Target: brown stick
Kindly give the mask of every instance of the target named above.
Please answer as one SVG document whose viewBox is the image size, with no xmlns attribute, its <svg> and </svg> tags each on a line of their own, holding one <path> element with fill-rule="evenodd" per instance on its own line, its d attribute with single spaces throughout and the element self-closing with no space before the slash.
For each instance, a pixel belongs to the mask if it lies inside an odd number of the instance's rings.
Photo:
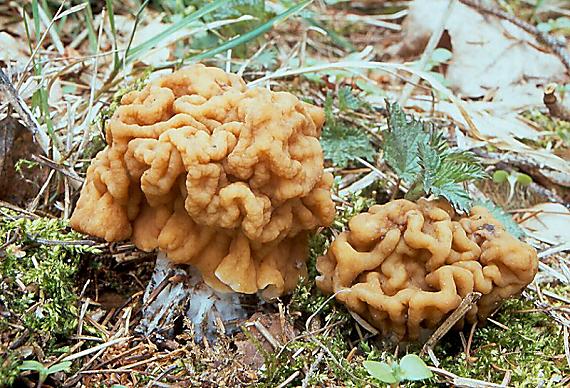
<svg viewBox="0 0 570 388">
<path fill-rule="evenodd" d="M 552 83 L 546 86 L 544 90 L 543 102 L 548 109 L 550 116 L 566 121 L 570 121 L 570 110 L 563 105 L 559 102 L 555 93 L 556 88 L 558 84 Z"/>
<path fill-rule="evenodd" d="M 422 356 L 435 346 L 439 341 L 458 321 L 464 317 L 480 298 L 482 294 L 478 292 L 471 292 L 465 297 L 457 308 L 436 330 L 424 345 L 420 354 Z"/>
<path fill-rule="evenodd" d="M 458 0 L 462 3 L 478 10 L 478 11 L 492 15 L 508 21 L 536 37 L 539 42 L 550 48 L 553 53 L 557 55 L 565 67 L 568 74 L 570 74 L 570 56 L 566 49 L 565 44 L 547 33 L 538 30 L 535 26 L 512 15 L 502 10 L 491 7 L 484 4 L 479 0 Z"/>
</svg>

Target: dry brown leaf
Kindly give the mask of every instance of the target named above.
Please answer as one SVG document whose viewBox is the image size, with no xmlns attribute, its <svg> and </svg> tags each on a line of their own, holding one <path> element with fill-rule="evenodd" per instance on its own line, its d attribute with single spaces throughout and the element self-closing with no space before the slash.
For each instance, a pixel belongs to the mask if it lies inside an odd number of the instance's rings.
<svg viewBox="0 0 570 388">
<path fill-rule="evenodd" d="M 550 81 L 563 78 L 565 68 L 556 56 L 538 49 L 539 45 L 534 37 L 509 22 L 490 16 L 484 16 L 475 10 L 457 1 L 445 27 L 450 39 L 453 56 L 447 69 L 446 77 L 452 88 L 462 95 L 472 97 L 485 96 L 489 91 L 522 83 L 529 79 L 536 81 Z M 411 5 L 408 16 L 403 25 L 404 36 L 397 50 L 399 55 L 409 56 L 421 53 L 428 39 L 436 28 L 448 4 L 448 0 L 436 0 L 428 1 L 414 0 Z"/>
<path fill-rule="evenodd" d="M 527 232 L 530 236 L 544 242 L 556 245 L 570 242 L 570 210 L 561 204 L 557 203 L 543 203 L 535 205 L 528 213 L 523 216 L 527 219 L 519 225 Z"/>
</svg>

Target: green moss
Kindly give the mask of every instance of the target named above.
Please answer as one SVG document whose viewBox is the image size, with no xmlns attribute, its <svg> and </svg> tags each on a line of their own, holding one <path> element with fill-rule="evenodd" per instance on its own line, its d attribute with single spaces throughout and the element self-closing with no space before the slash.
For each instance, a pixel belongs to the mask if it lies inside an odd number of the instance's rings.
<svg viewBox="0 0 570 388">
<path fill-rule="evenodd" d="M 142 76 L 129 83 L 124 87 L 120 89 L 114 94 L 110 103 L 106 108 L 102 109 L 99 118 L 103 132 L 105 131 L 105 126 L 106 122 L 110 119 L 116 110 L 120 105 L 122 97 L 129 93 L 133 91 L 139 91 L 143 89 L 146 85 L 148 83 L 148 79 L 153 69 L 150 67 L 143 72 Z"/>
<path fill-rule="evenodd" d="M 570 122 L 554 118 L 539 111 L 530 111 L 524 113 L 523 116 L 528 119 L 534 122 L 544 130 L 553 133 L 555 137 L 560 138 L 566 147 L 570 146 Z M 545 142 L 552 140 L 552 136 L 545 138 Z"/>
<path fill-rule="evenodd" d="M 288 344 L 285 350 L 279 354 L 270 353 L 265 355 L 265 366 L 259 387 L 272 387 L 281 383 L 298 370 L 308 370 L 315 361 L 318 353 L 324 351 L 318 341 L 328 350 L 324 356 L 319 367 L 315 368 L 309 379 L 309 386 L 321 386 L 330 381 L 342 382 L 343 386 L 351 387 L 362 385 L 359 379 L 369 379 L 365 370 L 357 363 L 350 363 L 346 361 L 346 357 L 352 348 L 351 339 L 353 335 L 353 320 L 344 306 L 336 302 L 334 298 L 329 301 L 330 295 L 325 295 L 315 286 L 315 277 L 319 275 L 316 266 L 316 259 L 325 253 L 334 235 L 339 233 L 346 229 L 349 221 L 353 216 L 365 210 L 375 202 L 371 199 L 362 196 L 358 193 L 346 199 L 344 204 L 337 207 L 337 215 L 332 226 L 312 236 L 309 243 L 308 278 L 299 283 L 292 296 L 288 307 L 289 311 L 301 313 L 303 326 L 309 317 L 315 314 L 312 322 L 320 327 L 329 326 L 335 326 L 329 332 L 325 333 L 320 332 L 310 336 L 305 331 L 299 339 Z M 300 385 L 305 375 L 301 374 L 289 384 L 292 386 Z M 331 353 L 338 362 L 332 360 Z M 293 354 L 297 354 L 296 358 L 292 358 Z"/>
<path fill-rule="evenodd" d="M 64 337 L 71 334 L 76 329 L 78 293 L 76 282 L 80 254 L 94 249 L 76 245 L 65 245 L 58 243 L 82 238 L 78 233 L 68 231 L 67 222 L 57 219 L 42 219 L 30 220 L 11 212 L 1 211 L 0 216 L 0 235 L 5 236 L 8 243 L 0 253 L 0 303 L 9 313 L 8 317 L 2 315 L 0 322 L 4 320 L 4 326 L 8 321 L 22 325 L 45 340 L 50 342 L 58 336 Z"/>
<path fill-rule="evenodd" d="M 534 307 L 529 303 L 519 299 L 508 300 L 499 313 L 494 319 L 507 327 L 507 330 L 491 323 L 476 330 L 473 340 L 471 355 L 469 361 L 464 353 L 454 354 L 449 343 L 444 344 L 443 350 L 447 352 L 441 360 L 443 368 L 464 377 L 469 377 L 496 383 L 501 382 L 507 370 L 511 371 L 511 386 L 538 386 L 543 382 L 548 386 L 559 378 L 570 373 L 564 354 L 563 338 L 560 327 L 543 313 L 530 311 Z"/>
<path fill-rule="evenodd" d="M 0 387 L 8 387 L 12 386 L 12 385 L 19 374 L 19 368 L 20 362 L 16 356 L 9 352 L 0 352 Z"/>
</svg>

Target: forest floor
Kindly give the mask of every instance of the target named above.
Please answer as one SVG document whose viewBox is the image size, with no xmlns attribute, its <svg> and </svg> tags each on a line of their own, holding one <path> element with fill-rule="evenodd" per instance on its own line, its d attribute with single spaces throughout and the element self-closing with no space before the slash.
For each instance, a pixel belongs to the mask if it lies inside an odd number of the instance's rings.
<svg viewBox="0 0 570 388">
<path fill-rule="evenodd" d="M 362 366 L 365 359 L 391 363 L 407 353 L 421 354 L 434 377 L 401 386 L 437 386 L 446 384 L 469 387 L 570 386 L 570 112 L 569 65 L 570 8 L 564 0 L 491 0 L 492 11 L 468 0 L 398 1 L 209 1 L 205 0 L 65 2 L 33 0 L 0 2 L 0 67 L 3 73 L 0 84 L 0 386 L 171 387 L 177 386 L 236 387 L 383 386 Z M 253 303 L 252 317 L 242 324 L 240 333 L 229 336 L 220 333 L 216 342 L 194 343 L 192 327 L 182 318 L 162 333 L 145 337 L 136 332 L 143 308 L 143 294 L 153 271 L 156 254 L 139 251 L 130 243 L 106 243 L 70 230 L 68 222 L 92 157 L 105 146 L 104 125 L 126 91 L 139 89 L 158 75 L 197 61 L 240 74 L 248 83 L 288 91 L 315 105 L 326 106 L 330 113 L 321 138 L 328 170 L 335 175 L 334 198 L 339 212 L 333 226 L 318 231 L 311 241 L 308 277 L 291 294 L 270 303 Z M 491 201 L 502 210 L 501 220 L 539 251 L 539 273 L 521 295 L 506 301 L 487 323 L 450 331 L 426 352 L 418 342 L 395 345 L 349 314 L 342 304 L 321 294 L 315 287 L 315 258 L 324 253 L 333 236 L 346 228 L 348 218 L 375 203 L 383 204 L 405 187 L 383 159 L 383 135 L 388 127 L 385 100 L 397 101 L 408 113 L 440 129 L 451 146 L 472 150 L 480 159 L 489 177 L 465 185 L 473 199 Z"/>
</svg>

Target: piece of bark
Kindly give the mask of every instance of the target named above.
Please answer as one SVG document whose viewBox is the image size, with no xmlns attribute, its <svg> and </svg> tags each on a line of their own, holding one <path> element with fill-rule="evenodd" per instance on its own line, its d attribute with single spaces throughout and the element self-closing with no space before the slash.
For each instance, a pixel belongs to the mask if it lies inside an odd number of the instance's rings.
<svg viewBox="0 0 570 388">
<path fill-rule="evenodd" d="M 16 165 L 20 160 L 25 159 L 29 160 L 31 155 L 42 152 L 39 146 L 33 140 L 31 132 L 26 129 L 19 121 L 7 115 L 3 120 L 0 120 L 0 200 L 8 202 L 23 207 L 32 199 L 36 196 L 39 190 L 41 183 L 45 181 L 48 171 L 45 167 L 39 166 L 29 168 L 23 167 L 20 172 L 16 170 Z"/>
</svg>

